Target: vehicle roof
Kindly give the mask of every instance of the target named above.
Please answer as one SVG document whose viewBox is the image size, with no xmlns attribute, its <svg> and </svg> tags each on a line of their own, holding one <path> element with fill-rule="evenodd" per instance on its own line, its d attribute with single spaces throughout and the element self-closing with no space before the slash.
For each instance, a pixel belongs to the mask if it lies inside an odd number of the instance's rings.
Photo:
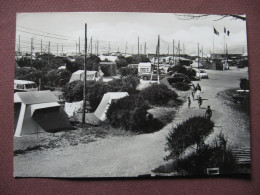
<svg viewBox="0 0 260 195">
<path fill-rule="evenodd" d="M 14 80 L 14 83 L 17 84 L 33 84 L 36 82 L 24 80 Z"/>
</svg>

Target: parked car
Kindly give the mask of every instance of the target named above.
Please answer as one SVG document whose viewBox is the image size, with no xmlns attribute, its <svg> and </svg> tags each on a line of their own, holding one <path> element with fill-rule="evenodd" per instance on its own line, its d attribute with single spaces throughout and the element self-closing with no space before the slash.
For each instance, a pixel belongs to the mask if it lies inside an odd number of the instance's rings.
<svg viewBox="0 0 260 195">
<path fill-rule="evenodd" d="M 146 80 L 150 80 L 151 76 L 151 73 L 143 73 L 139 75 L 141 79 Z M 152 76 L 152 80 L 157 80 L 158 78 L 157 79 L 157 75 L 155 72 Z M 162 79 L 166 77 L 166 75 L 164 74 L 160 74 L 160 79 Z"/>
<path fill-rule="evenodd" d="M 22 80 L 14 80 L 14 92 L 20 92 L 37 91 L 38 89 L 37 85 L 36 83 L 32 81 Z"/>
<path fill-rule="evenodd" d="M 209 78 L 208 75 L 205 70 L 203 70 L 195 69 L 196 73 L 196 76 L 199 78 L 204 79 L 208 79 Z"/>
<path fill-rule="evenodd" d="M 247 99 L 249 102 L 249 90 L 237 90 L 237 93 L 233 94 L 232 97 L 233 101 L 236 103 L 241 102 L 239 103 L 244 103 Z"/>
<path fill-rule="evenodd" d="M 167 78 L 167 79 L 169 83 L 169 84 L 173 85 L 171 84 L 181 82 L 191 83 L 190 79 L 184 74 L 180 73 L 176 73 L 174 74 L 170 77 Z"/>
</svg>

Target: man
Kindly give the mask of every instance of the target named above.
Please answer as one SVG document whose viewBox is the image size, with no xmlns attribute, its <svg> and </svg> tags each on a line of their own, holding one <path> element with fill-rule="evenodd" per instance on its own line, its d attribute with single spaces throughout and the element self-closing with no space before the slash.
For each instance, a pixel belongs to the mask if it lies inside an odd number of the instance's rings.
<svg viewBox="0 0 260 195">
<path fill-rule="evenodd" d="M 210 119 L 212 115 L 212 109 L 211 111 L 209 104 L 208 106 L 205 113 L 205 118 L 209 120 L 210 120 Z"/>
</svg>

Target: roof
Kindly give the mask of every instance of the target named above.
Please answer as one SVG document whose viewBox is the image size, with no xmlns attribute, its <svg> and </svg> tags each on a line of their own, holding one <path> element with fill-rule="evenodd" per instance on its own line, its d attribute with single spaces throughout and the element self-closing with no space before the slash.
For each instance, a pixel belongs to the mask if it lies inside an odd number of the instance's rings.
<svg viewBox="0 0 260 195">
<path fill-rule="evenodd" d="M 147 63 L 139 63 L 138 66 L 149 67 L 151 67 L 151 63 L 149 62 L 145 62 Z"/>
<path fill-rule="evenodd" d="M 47 108 L 54 107 L 60 107 L 61 105 L 56 102 L 50 102 L 52 103 L 47 103 L 35 104 L 31 106 L 31 116 L 33 116 L 35 110 Z"/>
<path fill-rule="evenodd" d="M 35 83 L 33 81 L 21 80 L 14 80 L 14 83 L 17 84 L 30 84 Z"/>
<path fill-rule="evenodd" d="M 118 99 L 129 95 L 128 94 L 127 92 L 109 92 L 104 95 L 111 97 L 109 98 L 113 99 Z"/>
<path fill-rule="evenodd" d="M 58 98 L 50 91 L 35 91 L 31 92 L 16 92 L 14 95 L 14 102 L 16 103 L 21 102 L 25 104 L 38 104 L 43 103 L 58 102 Z"/>
<path fill-rule="evenodd" d="M 113 65 L 117 63 L 114 62 L 100 62 L 100 65 Z"/>
<path fill-rule="evenodd" d="M 79 70 L 73 73 L 74 75 L 79 74 L 80 75 L 84 73 L 84 70 Z M 91 75 L 96 73 L 98 71 L 90 71 L 88 70 L 86 71 L 87 75 Z"/>
</svg>

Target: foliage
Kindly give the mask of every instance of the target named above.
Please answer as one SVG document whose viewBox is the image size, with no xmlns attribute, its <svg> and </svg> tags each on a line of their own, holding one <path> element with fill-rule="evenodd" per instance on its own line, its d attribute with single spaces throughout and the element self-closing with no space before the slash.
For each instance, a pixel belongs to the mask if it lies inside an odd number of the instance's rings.
<svg viewBox="0 0 260 195">
<path fill-rule="evenodd" d="M 180 156 L 185 149 L 192 145 L 196 144 L 198 149 L 203 145 L 204 139 L 207 136 L 213 131 L 214 124 L 215 123 L 203 117 L 199 116 L 195 116 L 190 118 L 179 124 L 171 130 L 167 137 L 167 141 L 166 145 L 167 149 L 170 153 L 166 158 L 166 160 L 173 159 Z"/>
<path fill-rule="evenodd" d="M 15 75 L 15 79 L 22 80 L 26 80 L 35 82 L 38 86 L 39 84 L 39 78 L 42 78 L 42 72 L 33 68 L 20 68 L 16 70 Z"/>
<path fill-rule="evenodd" d="M 116 61 L 117 67 L 119 68 L 126 67 L 128 65 L 125 57 L 121 56 L 120 55 Z"/>
<path fill-rule="evenodd" d="M 137 68 L 123 67 L 119 69 L 119 72 L 121 76 L 126 76 L 130 75 L 137 76 L 138 74 L 138 69 Z"/>
<path fill-rule="evenodd" d="M 79 101 L 83 100 L 83 89 L 84 85 L 83 81 L 74 81 L 69 83 L 68 83 L 62 88 L 63 96 L 64 97 L 66 101 L 70 102 L 75 101 Z"/>
<path fill-rule="evenodd" d="M 158 105 L 160 106 L 167 105 L 167 103 L 171 100 L 175 100 L 178 96 L 175 91 L 169 89 L 166 85 L 162 84 L 154 84 L 144 89 L 140 92 L 140 95 L 152 105 Z"/>
<path fill-rule="evenodd" d="M 46 84 L 51 87 L 61 87 L 65 85 L 65 84 L 69 82 L 71 75 L 71 73 L 69 71 L 65 70 L 57 70 L 55 69 L 50 71 L 44 76 L 45 78 Z"/>
<path fill-rule="evenodd" d="M 173 86 L 177 89 L 183 91 L 188 91 L 190 89 L 190 85 L 188 83 L 184 82 L 177 82 L 179 83 L 175 83 Z"/>
<path fill-rule="evenodd" d="M 170 71 L 174 73 L 175 72 L 184 74 L 191 79 L 191 77 L 196 76 L 196 71 L 193 69 L 188 69 L 185 67 L 181 65 L 175 65 L 177 66 L 170 67 L 168 70 L 169 73 Z"/>
<path fill-rule="evenodd" d="M 141 97 L 139 95 L 135 94 L 136 95 L 132 95 L 122 98 L 115 102 L 112 102 L 107 112 L 107 119 L 110 124 L 114 127 L 118 128 L 122 128 L 136 132 L 143 132 L 148 133 L 153 132 L 161 128 L 162 128 L 163 124 L 158 120 L 153 118 L 152 115 L 148 114 L 147 109 L 148 111 L 149 107 L 145 100 Z"/>
<path fill-rule="evenodd" d="M 99 66 L 100 61 L 101 61 L 99 57 L 95 55 L 89 55 L 91 56 L 87 57 L 86 62 L 86 69 L 89 70 L 93 70 L 97 71 Z M 82 55 L 80 56 L 79 56 L 75 58 L 75 63 L 77 67 L 78 65 L 79 69 L 83 70 L 84 68 L 84 56 Z"/>
<path fill-rule="evenodd" d="M 231 150 L 226 148 L 226 144 L 227 142 L 223 135 L 224 134 L 219 134 L 217 139 L 216 140 L 214 145 L 204 145 L 196 151 L 181 159 L 177 159 L 173 166 L 176 171 L 181 172 L 186 172 L 187 174 L 196 175 L 201 175 L 206 174 L 206 169 L 209 168 L 218 167 L 220 170 L 220 174 L 227 174 L 234 173 L 237 169 L 237 163 L 233 154 Z"/>
<path fill-rule="evenodd" d="M 86 98 L 90 103 L 91 108 L 92 106 L 92 110 L 95 110 L 101 101 L 103 97 L 104 94 L 108 92 L 127 92 L 130 94 L 137 93 L 136 89 L 140 81 L 137 77 L 129 76 L 125 77 L 123 77 L 119 79 L 115 79 L 107 83 L 97 81 L 87 81 L 86 86 Z M 84 84 L 83 81 L 73 81 L 73 82 L 66 84 L 63 88 L 63 92 L 65 100 L 70 102 L 73 101 L 79 101 L 83 99 L 83 88 Z"/>
<path fill-rule="evenodd" d="M 240 88 L 244 90 L 249 90 L 249 80 L 245 78 L 241 78 L 240 81 Z"/>
</svg>

